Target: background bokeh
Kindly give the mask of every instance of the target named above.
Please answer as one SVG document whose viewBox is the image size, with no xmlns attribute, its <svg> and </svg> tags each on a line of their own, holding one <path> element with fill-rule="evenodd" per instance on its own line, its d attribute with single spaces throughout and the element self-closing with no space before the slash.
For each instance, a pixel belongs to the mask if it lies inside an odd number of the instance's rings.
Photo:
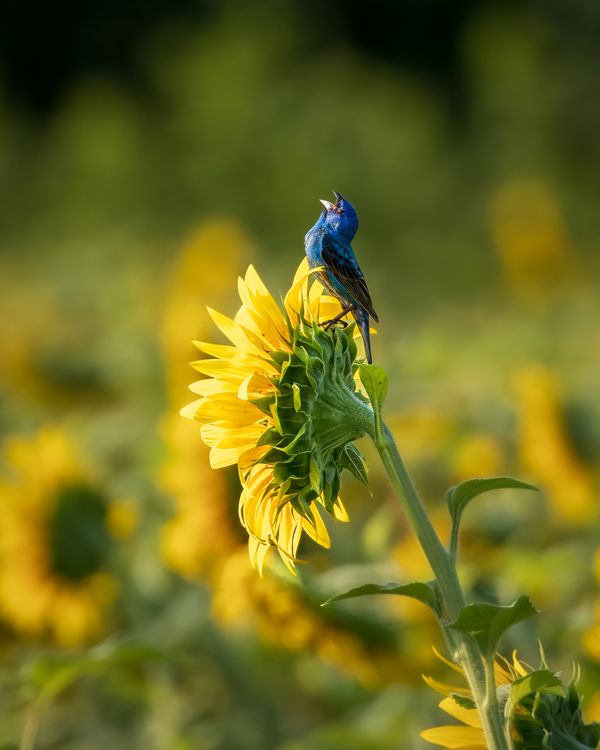
<svg viewBox="0 0 600 750">
<path fill-rule="evenodd" d="M 481 499 L 466 517 L 462 575 L 479 597 L 505 602 L 527 592 L 544 614 L 507 636 L 503 648 L 536 665 L 540 638 L 550 665 L 568 675 L 573 658 L 581 663 L 589 719 L 600 719 L 599 347 L 600 191 L 599 5 L 584 0 L 537 3 L 466 1 L 286 2 L 108 2 L 10 5 L 0 25 L 0 568 L 0 748 L 155 748 L 159 750 L 381 750 L 425 748 L 418 731 L 444 720 L 420 675 L 446 673 L 430 649 L 441 642 L 428 613 L 405 602 L 359 600 L 322 610 L 318 603 L 350 583 L 427 578 L 428 569 L 400 516 L 376 456 L 366 443 L 372 494 L 348 478 L 343 492 L 352 523 L 332 528 L 332 551 L 306 543 L 298 581 L 274 568 L 261 580 L 251 568 L 236 515 L 236 472 L 211 471 L 196 427 L 177 415 L 188 398 L 192 338 L 216 338 L 204 306 L 232 313 L 236 308 L 235 279 L 252 261 L 272 289 L 285 291 L 302 256 L 304 235 L 333 187 L 354 202 L 362 222 L 354 244 L 382 321 L 374 341 L 375 360 L 390 372 L 389 420 L 441 533 L 448 531 L 442 500 L 445 488 L 469 476 L 508 473 L 540 485 L 541 494 L 498 492 Z"/>
</svg>

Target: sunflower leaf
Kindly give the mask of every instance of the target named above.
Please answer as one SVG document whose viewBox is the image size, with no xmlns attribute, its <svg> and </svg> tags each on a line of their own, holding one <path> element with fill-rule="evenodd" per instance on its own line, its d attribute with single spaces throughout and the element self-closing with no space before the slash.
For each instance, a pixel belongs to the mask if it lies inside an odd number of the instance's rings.
<svg viewBox="0 0 600 750">
<path fill-rule="evenodd" d="M 535 486 L 511 477 L 501 476 L 496 477 L 480 478 L 470 479 L 448 489 L 446 496 L 446 501 L 451 515 L 454 521 L 458 523 L 463 511 L 472 500 L 479 495 L 497 489 L 509 489 L 509 488 L 539 491 Z"/>
<path fill-rule="evenodd" d="M 488 603 L 477 602 L 464 606 L 455 621 L 449 625 L 456 630 L 473 637 L 477 642 L 483 654 L 488 655 L 494 654 L 500 637 L 509 627 L 538 613 L 538 611 L 527 596 L 522 596 L 510 605 L 505 606 Z"/>
<path fill-rule="evenodd" d="M 358 449 L 354 444 L 350 443 L 345 446 L 343 457 L 344 467 L 350 471 L 356 479 L 360 481 L 363 485 L 368 485 L 368 481 L 367 470 L 362 455 Z"/>
<path fill-rule="evenodd" d="M 421 582 L 415 582 L 407 584 L 401 585 L 395 583 L 379 584 L 366 584 L 356 587 L 330 598 L 320 605 L 325 606 L 333 602 L 342 600 L 370 595 L 389 594 L 394 595 L 405 596 L 420 601 L 429 607 L 437 616 L 441 616 L 441 606 L 437 590 L 433 584 Z"/>
<path fill-rule="evenodd" d="M 542 692 L 563 695 L 564 691 L 560 679 L 552 672 L 546 669 L 542 669 L 530 673 L 514 681 L 511 686 L 510 695 L 511 703 L 514 706 L 521 702 L 524 698 L 534 693 Z"/>
<path fill-rule="evenodd" d="M 381 368 L 372 364 L 361 364 L 359 371 L 361 381 L 369 397 L 373 409 L 376 414 L 380 411 L 388 391 L 388 377 L 386 372 Z"/>
<path fill-rule="evenodd" d="M 461 695 L 455 692 L 451 692 L 449 695 L 454 701 L 459 706 L 468 710 L 473 710 L 477 708 L 475 701 L 471 697 Z"/>
<path fill-rule="evenodd" d="M 511 477 L 501 476 L 470 479 L 448 489 L 446 495 L 446 501 L 452 519 L 451 554 L 456 555 L 458 543 L 458 532 L 462 514 L 469 503 L 476 497 L 484 493 L 497 489 L 521 489 L 539 491 L 535 486 Z"/>
</svg>

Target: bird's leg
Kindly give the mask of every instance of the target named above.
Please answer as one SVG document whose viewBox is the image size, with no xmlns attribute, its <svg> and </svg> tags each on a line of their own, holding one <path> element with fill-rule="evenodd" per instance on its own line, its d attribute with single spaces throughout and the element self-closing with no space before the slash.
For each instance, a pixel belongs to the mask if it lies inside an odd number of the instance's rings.
<svg viewBox="0 0 600 750">
<path fill-rule="evenodd" d="M 343 328 L 347 327 L 348 323 L 347 321 L 343 321 L 342 318 L 354 309 L 354 305 L 350 305 L 341 311 L 342 312 L 332 319 L 321 323 L 325 330 L 327 330 L 331 327 L 337 323 L 340 323 Z"/>
</svg>

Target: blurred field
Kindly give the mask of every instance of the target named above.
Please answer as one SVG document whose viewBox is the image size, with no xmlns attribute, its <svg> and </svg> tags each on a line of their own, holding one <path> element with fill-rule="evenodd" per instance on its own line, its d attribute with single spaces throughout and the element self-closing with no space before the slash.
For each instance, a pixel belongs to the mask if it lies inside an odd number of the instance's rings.
<svg viewBox="0 0 600 750">
<path fill-rule="evenodd" d="M 205 311 L 206 304 L 231 315 L 237 306 L 235 278 L 252 262 L 272 289 L 286 291 L 303 251 L 303 237 L 333 187 L 354 202 L 362 221 L 355 246 L 381 319 L 373 356 L 390 373 L 389 422 L 440 530 L 445 533 L 444 489 L 475 475 L 510 474 L 542 486 L 541 494 L 492 493 L 470 509 L 465 525 L 462 575 L 478 596 L 505 602 L 526 592 L 544 614 L 512 631 L 503 648 L 536 665 L 538 637 L 551 667 L 569 675 L 573 659 L 581 662 L 589 719 L 600 719 L 600 431 L 598 274 L 600 270 L 600 102 L 597 91 L 599 9 L 592 4 L 438 3 L 270 3 L 188 3 L 57 11 L 27 47 L 23 11 L 15 11 L 0 34 L 0 322 L 0 748 L 155 748 L 159 750 L 406 750 L 425 748 L 418 731 L 443 720 L 420 673 L 445 674 L 430 650 L 441 641 L 429 613 L 405 602 L 358 600 L 322 610 L 318 603 L 353 582 L 422 579 L 430 574 L 400 515 L 376 455 L 366 442 L 372 495 L 348 477 L 343 490 L 352 523 L 332 526 L 332 550 L 305 543 L 299 580 L 275 568 L 260 579 L 250 566 L 237 514 L 236 472 L 211 470 L 196 427 L 177 414 L 188 399 L 194 338 L 222 340 Z"/>
</svg>

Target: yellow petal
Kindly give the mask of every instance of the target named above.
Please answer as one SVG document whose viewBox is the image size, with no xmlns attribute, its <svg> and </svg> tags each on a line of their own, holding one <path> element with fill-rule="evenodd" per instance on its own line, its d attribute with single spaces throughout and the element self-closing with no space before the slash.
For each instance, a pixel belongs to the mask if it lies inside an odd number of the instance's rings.
<svg viewBox="0 0 600 750">
<path fill-rule="evenodd" d="M 212 320 L 222 333 L 236 346 L 244 348 L 246 344 L 246 338 L 242 329 L 238 323 L 230 318 L 215 310 L 207 306 L 207 310 Z"/>
<path fill-rule="evenodd" d="M 190 419 L 195 419 L 199 406 L 203 403 L 205 399 L 204 398 L 193 401 L 180 409 L 179 414 L 183 417 Z"/>
<path fill-rule="evenodd" d="M 264 372 L 254 372 L 246 378 L 239 387 L 237 394 L 240 399 L 245 400 L 250 400 L 255 398 L 259 398 L 274 392 L 275 388 L 272 383 Z"/>
<path fill-rule="evenodd" d="M 340 498 L 338 497 L 336 502 L 333 507 L 333 515 L 335 519 L 344 522 L 349 522 L 349 517 L 345 508 Z"/>
<path fill-rule="evenodd" d="M 249 555 L 252 564 L 258 571 L 261 578 L 263 574 L 263 568 L 265 559 L 270 549 L 270 545 L 255 538 L 250 536 L 248 541 Z"/>
<path fill-rule="evenodd" d="M 309 268 L 308 260 L 306 257 L 300 264 L 297 270 L 292 284 L 284 300 L 284 305 L 287 312 L 295 323 L 299 314 L 303 310 L 305 315 L 309 315 L 310 309 L 309 297 L 307 293 L 308 287 L 307 281 L 310 277 L 320 270 L 320 268 Z"/>
<path fill-rule="evenodd" d="M 302 520 L 302 525 L 304 530 L 308 535 L 312 539 L 318 544 L 326 548 L 330 548 L 331 544 L 329 534 L 324 522 L 315 503 L 313 502 L 310 507 L 313 514 L 314 521 L 314 525 L 308 520 L 304 518 Z"/>
<path fill-rule="evenodd" d="M 461 706 L 451 697 L 446 697 L 439 703 L 439 707 L 449 715 L 466 725 L 471 727 L 482 728 L 482 725 L 478 710 L 476 708 L 468 709 Z"/>
<path fill-rule="evenodd" d="M 224 359 L 235 359 L 240 357 L 240 352 L 239 347 L 228 345 L 204 342 L 197 340 L 193 340 L 192 342 L 196 348 L 212 357 Z"/>
<path fill-rule="evenodd" d="M 269 326 L 265 326 L 262 320 L 245 305 L 242 305 L 236 313 L 235 320 L 239 325 L 241 330 L 244 332 L 245 340 L 243 351 L 262 357 L 281 346 L 281 342 L 276 335 L 268 335 L 264 331 L 269 329 Z"/>
<path fill-rule="evenodd" d="M 266 286 L 260 277 L 260 276 L 252 264 L 248 266 L 244 280 L 245 287 L 251 294 L 269 297 L 271 296 Z M 247 300 L 241 300 L 245 302 Z"/>
<path fill-rule="evenodd" d="M 258 326 L 261 331 L 264 326 L 271 327 L 281 341 L 287 341 L 287 328 L 282 313 L 256 271 L 250 264 L 244 279 L 238 279 L 238 290 L 242 301 L 246 306 Z"/>
<path fill-rule="evenodd" d="M 278 350 L 285 350 L 290 348 L 287 331 L 282 331 L 282 326 L 273 320 L 260 305 L 260 302 L 255 304 L 242 306 L 236 314 L 236 318 L 247 332 L 248 337 L 260 351 L 267 352 Z"/>
<path fill-rule="evenodd" d="M 292 288 L 298 285 L 299 283 L 304 281 L 307 277 L 310 271 L 308 259 L 305 255 L 299 264 L 295 273 L 294 278 L 292 284 Z"/>
<path fill-rule="evenodd" d="M 250 535 L 255 537 L 261 541 L 266 541 L 266 537 L 262 534 L 264 502 L 261 495 L 253 494 L 245 490 L 240 494 L 239 512 L 242 525 L 246 528 Z"/>
<path fill-rule="evenodd" d="M 209 456 L 209 462 L 212 469 L 218 469 L 233 465 L 237 463 L 240 454 L 245 449 L 242 447 L 234 447 L 228 448 L 214 447 L 210 449 Z"/>
<path fill-rule="evenodd" d="M 486 750 L 485 738 L 481 729 L 471 727 L 449 726 L 442 726 L 425 730 L 419 735 L 425 740 L 451 750 Z"/>
<path fill-rule="evenodd" d="M 432 649 L 436 657 L 445 664 L 453 670 L 464 677 L 463 670 L 457 665 L 448 659 L 443 655 L 441 653 L 435 646 L 432 646 Z"/>
<path fill-rule="evenodd" d="M 222 379 L 232 381 L 240 381 L 248 376 L 248 369 L 244 364 L 237 361 L 230 361 L 219 359 L 204 359 L 195 361 L 190 363 L 193 368 L 205 375 L 210 376 L 215 376 Z"/>
<path fill-rule="evenodd" d="M 201 435 L 204 442 L 211 447 L 221 447 L 226 448 L 241 445 L 247 445 L 246 450 L 255 446 L 263 432 L 264 428 L 254 423 L 244 427 L 238 427 L 232 428 L 227 422 L 214 422 L 202 426 L 201 431 Z"/>
<path fill-rule="evenodd" d="M 270 446 L 267 445 L 263 446 L 254 446 L 242 454 L 239 459 L 239 467 L 241 472 L 250 469 L 252 475 L 246 478 L 246 482 L 250 490 L 254 492 L 263 490 L 272 479 L 273 475 L 272 467 L 268 466 L 256 466 L 257 462 L 270 450 Z"/>
<path fill-rule="evenodd" d="M 189 385 L 189 390 L 203 397 L 212 396 L 225 392 L 236 392 L 238 386 L 234 383 L 224 381 L 208 377 L 201 380 L 196 381 Z"/>
<path fill-rule="evenodd" d="M 225 393 L 209 398 L 201 399 L 194 418 L 200 421 L 208 422 L 217 421 L 225 421 L 230 428 L 250 426 L 264 417 L 263 413 L 252 403 L 238 399 L 235 394 Z"/>
<path fill-rule="evenodd" d="M 512 653 L 513 667 L 518 676 L 521 677 L 526 676 L 529 672 L 518 659 L 516 649 Z"/>
<path fill-rule="evenodd" d="M 464 687 L 451 685 L 440 682 L 427 675 L 422 675 L 423 680 L 435 691 L 447 696 L 451 693 L 455 693 L 462 696 L 471 698 L 471 693 L 469 689 Z"/>
<path fill-rule="evenodd" d="M 283 550 L 291 562 L 295 561 L 297 549 L 301 536 L 302 528 L 302 524 L 299 516 L 293 509 L 288 502 L 283 507 L 277 517 L 279 526 L 277 538 L 278 547 Z"/>
<path fill-rule="evenodd" d="M 494 679 L 497 686 L 509 684 L 512 682 L 512 676 L 510 670 L 510 663 L 503 657 L 496 655 L 493 666 L 494 670 Z M 505 664 L 501 663 L 500 658 Z"/>
<path fill-rule="evenodd" d="M 312 303 L 310 308 L 312 318 L 319 322 L 324 322 L 332 319 L 340 313 L 342 308 L 339 302 L 334 298 L 327 296 L 323 296 L 313 304 Z M 351 319 L 348 315 L 344 317 Z"/>
</svg>

